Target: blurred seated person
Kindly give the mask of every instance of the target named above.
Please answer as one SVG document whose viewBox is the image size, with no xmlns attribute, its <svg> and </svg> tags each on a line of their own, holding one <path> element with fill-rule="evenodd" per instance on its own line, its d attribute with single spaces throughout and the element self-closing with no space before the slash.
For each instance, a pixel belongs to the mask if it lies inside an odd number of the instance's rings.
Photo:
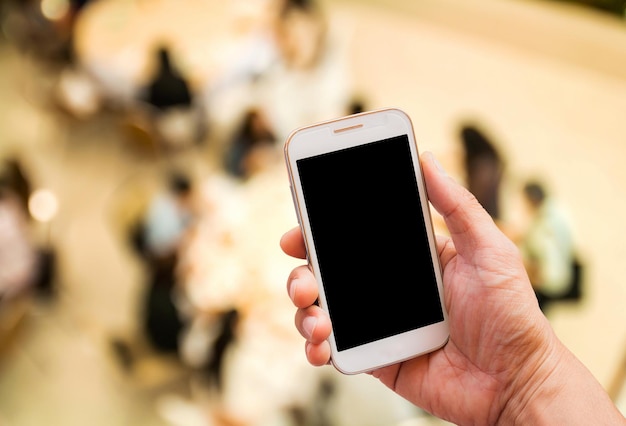
<svg viewBox="0 0 626 426">
<path fill-rule="evenodd" d="M 27 173 L 18 157 L 6 158 L 0 166 L 0 174 L 2 175 L 3 185 L 11 190 L 18 198 L 20 204 L 25 214 L 28 214 L 28 201 L 32 191 L 32 185 Z"/>
<path fill-rule="evenodd" d="M 535 181 L 529 181 L 523 188 L 524 197 L 530 213 L 530 223 L 520 243 L 521 249 L 529 276 L 539 302 L 540 307 L 545 314 L 551 304 L 565 297 L 572 290 L 572 286 L 578 286 L 580 267 L 576 258 L 570 225 L 564 213 L 553 199 L 549 197 L 543 185 Z"/>
<path fill-rule="evenodd" d="M 202 114 L 202 108 L 198 105 L 187 78 L 173 65 L 170 50 L 166 47 L 162 46 L 156 49 L 156 71 L 142 91 L 140 98 L 151 108 L 150 117 L 156 138 L 161 145 L 166 148 L 176 148 L 199 142 L 203 135 L 204 129 L 204 122 Z"/>
<path fill-rule="evenodd" d="M 176 305 L 178 251 L 182 240 L 194 217 L 193 188 L 191 180 L 185 174 L 173 173 L 168 178 L 167 189 L 157 192 L 149 204 L 142 222 L 138 228 L 135 237 L 135 245 L 148 267 L 147 287 L 142 316 L 143 327 L 151 344 L 159 351 L 178 354 L 179 340 L 184 324 Z"/>
<path fill-rule="evenodd" d="M 104 102 L 104 96 L 98 82 L 82 64 L 76 50 L 76 27 L 78 22 L 87 6 L 96 0 L 71 0 L 66 2 L 68 7 L 63 16 L 54 20 L 58 28 L 63 28 L 63 32 L 67 34 L 67 39 L 60 55 L 62 68 L 60 70 L 54 85 L 53 102 L 63 112 L 75 118 L 84 119 L 91 117 L 100 111 Z"/>
<path fill-rule="evenodd" d="M 148 103 L 160 110 L 166 110 L 170 108 L 179 106 L 186 107 L 190 107 L 192 103 L 192 95 L 188 82 L 172 64 L 170 50 L 164 46 L 157 49 L 157 69 L 155 74 L 149 83 L 146 88 L 145 99 Z"/>
<path fill-rule="evenodd" d="M 243 118 L 238 130 L 227 148 L 225 160 L 225 168 L 229 174 L 239 179 L 245 180 L 263 168 L 267 162 L 271 161 L 274 156 L 276 143 L 276 137 L 270 126 L 266 117 L 262 110 L 255 108 L 251 108 L 246 113 Z"/>
<path fill-rule="evenodd" d="M 181 352 L 185 363 L 196 370 L 202 385 L 208 390 L 216 391 L 215 397 L 219 397 L 223 394 L 227 378 L 224 373 L 228 359 L 228 352 L 238 340 L 239 328 L 241 313 L 237 308 L 231 307 L 220 311 L 198 314 L 191 323 L 182 341 Z"/>
<path fill-rule="evenodd" d="M 36 296 L 47 298 L 53 296 L 53 280 L 55 272 L 56 259 L 55 250 L 49 244 L 43 245 L 36 242 L 32 235 L 31 224 L 32 217 L 28 206 L 32 191 L 32 185 L 28 174 L 18 157 L 6 158 L 0 165 L 0 300 L 5 295 L 9 300 L 11 294 L 16 294 L 36 292 Z"/>
<path fill-rule="evenodd" d="M 501 219 L 500 204 L 500 187 L 504 170 L 504 162 L 494 142 L 477 126 L 473 124 L 463 124 L 459 134 L 464 152 L 464 163 L 465 177 L 468 190 L 473 194 L 493 219 L 497 222 Z"/>
<path fill-rule="evenodd" d="M 75 47 L 76 26 L 82 14 L 89 4 L 95 2 L 95 0 L 68 0 L 67 2 L 68 6 L 67 11 L 61 21 L 63 26 L 69 34 L 69 38 L 65 50 L 65 57 L 68 64 L 76 65 L 78 59 L 76 55 Z"/>
<path fill-rule="evenodd" d="M 15 192 L 6 178 L 0 176 L 0 300 L 2 304 L 34 288 L 37 280 L 38 258 L 37 248 L 32 240 L 28 223 L 29 217 L 24 209 L 19 194 Z"/>
<path fill-rule="evenodd" d="M 163 190 L 156 192 L 147 206 L 141 225 L 142 240 L 139 246 L 149 261 L 157 261 L 162 258 L 167 258 L 175 254 L 186 230 L 192 222 L 194 215 L 193 186 L 190 178 L 183 173 L 173 172 L 168 176 L 167 187 Z"/>
<path fill-rule="evenodd" d="M 27 215 L 22 206 L 20 198 L 12 189 L 10 185 L 4 177 L 0 176 L 0 355 L 4 355 L 5 349 L 10 347 L 31 304 L 37 282 L 39 260 L 37 250 L 31 239 Z"/>
<path fill-rule="evenodd" d="M 2 24 L 2 34 L 21 51 L 37 59 L 53 65 L 66 63 L 68 47 L 71 39 L 71 29 L 69 7 L 67 12 L 61 16 L 56 16 L 54 20 L 46 16 L 42 7 L 42 0 L 4 0 L 0 5 L 5 14 Z"/>
<path fill-rule="evenodd" d="M 317 4 L 311 0 L 275 0 L 267 3 L 272 7 L 263 10 L 260 16 L 255 17 L 256 24 L 249 31 L 238 51 L 233 55 L 233 59 L 209 86 L 207 95 L 211 97 L 222 96 L 224 92 L 230 92 L 234 87 L 249 86 L 253 87 L 278 68 L 295 69 L 309 69 L 314 67 L 321 55 L 326 39 L 326 21 Z"/>
<path fill-rule="evenodd" d="M 297 69 L 309 69 L 314 67 L 319 61 L 324 52 L 324 48 L 326 44 L 327 26 L 326 19 L 315 0 L 281 0 L 279 14 L 276 25 L 276 41 L 283 60 L 288 68 Z"/>
<path fill-rule="evenodd" d="M 218 328 L 218 333 L 212 345 L 210 353 L 205 369 L 206 374 L 210 384 L 221 394 L 224 390 L 224 385 L 225 379 L 224 368 L 227 352 L 237 340 L 237 328 L 240 317 L 240 313 L 237 309 L 233 308 L 221 314 L 219 319 Z"/>
</svg>

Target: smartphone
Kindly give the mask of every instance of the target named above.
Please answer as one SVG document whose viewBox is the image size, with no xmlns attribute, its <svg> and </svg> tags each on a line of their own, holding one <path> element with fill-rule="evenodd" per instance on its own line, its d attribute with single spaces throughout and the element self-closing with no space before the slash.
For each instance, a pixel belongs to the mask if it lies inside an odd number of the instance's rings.
<svg viewBox="0 0 626 426">
<path fill-rule="evenodd" d="M 443 299 L 442 274 L 435 243 L 434 231 L 412 123 L 407 114 L 397 109 L 383 109 L 353 115 L 297 129 L 285 141 L 284 152 L 296 211 L 306 244 L 308 261 L 319 285 L 319 305 L 328 312 L 332 326 L 330 340 L 332 364 L 343 374 L 357 374 L 412 358 L 438 349 L 446 343 L 449 335 L 447 316 Z"/>
</svg>

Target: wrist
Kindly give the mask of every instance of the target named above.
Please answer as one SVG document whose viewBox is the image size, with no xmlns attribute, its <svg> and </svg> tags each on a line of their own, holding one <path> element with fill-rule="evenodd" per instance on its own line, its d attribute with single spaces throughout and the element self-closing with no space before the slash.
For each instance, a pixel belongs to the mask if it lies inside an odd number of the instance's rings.
<svg viewBox="0 0 626 426">
<path fill-rule="evenodd" d="M 533 366 L 524 374 L 520 374 L 511 387 L 510 397 L 501 413 L 498 423 L 507 425 L 516 424 L 550 425 L 559 424 L 578 425 L 599 424 L 626 424 L 623 417 L 600 384 L 588 370 L 555 336 L 551 346 L 537 361 L 540 363 Z"/>
<path fill-rule="evenodd" d="M 545 344 L 536 346 L 544 349 L 535 351 L 531 357 L 520 364 L 520 368 L 515 373 L 507 385 L 507 390 L 504 394 L 503 409 L 498 420 L 498 424 L 533 424 L 540 425 L 545 409 L 544 405 L 550 404 L 559 394 L 559 386 L 557 377 L 561 374 L 564 353 L 564 349 L 554 335 L 552 339 L 546 339 Z"/>
</svg>

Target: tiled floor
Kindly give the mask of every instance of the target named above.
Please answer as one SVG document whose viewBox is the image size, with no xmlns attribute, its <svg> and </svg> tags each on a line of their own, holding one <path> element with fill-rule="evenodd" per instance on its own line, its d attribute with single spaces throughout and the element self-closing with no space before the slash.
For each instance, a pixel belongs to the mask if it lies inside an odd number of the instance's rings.
<svg viewBox="0 0 626 426">
<path fill-rule="evenodd" d="M 471 118 L 483 123 L 497 136 L 508 158 L 507 217 L 516 220 L 515 195 L 521 180 L 534 173 L 545 177 L 571 212 L 581 250 L 588 266 L 586 300 L 579 306 L 563 306 L 551 317 L 556 331 L 608 389 L 612 386 L 626 349 L 626 318 L 622 306 L 626 297 L 624 253 L 626 178 L 620 159 L 626 158 L 622 111 L 626 111 L 626 72 L 609 50 L 596 48 L 604 42 L 625 45 L 626 29 L 585 14 L 556 12 L 540 3 L 473 1 L 461 8 L 442 0 L 423 2 L 421 10 L 398 0 L 382 7 L 375 2 L 327 1 L 334 31 L 346 56 L 352 91 L 363 94 L 370 107 L 399 106 L 411 114 L 422 149 L 434 151 L 454 174 L 458 167 L 455 128 L 462 119 Z M 57 303 L 36 305 L 27 315 L 17 341 L 4 356 L 0 368 L 0 425 L 188 425 L 211 424 L 186 398 L 191 392 L 187 373 L 169 359 L 151 354 L 144 355 L 131 375 L 125 374 L 109 346 L 111 336 L 136 337 L 138 308 L 142 293 L 142 269 L 124 244 L 120 221 L 128 211 L 119 208 L 131 188 L 153 189 L 162 164 L 128 149 L 115 117 L 107 115 L 84 123 L 51 112 L 42 105 L 41 89 L 52 76 L 18 54 L 9 46 L 0 44 L 0 155 L 15 150 L 21 152 L 36 184 L 54 190 L 62 207 L 50 230 L 36 228 L 37 236 L 43 239 L 48 231 L 59 250 L 61 292 Z M 332 412 L 338 425 L 429 425 L 442 423 L 422 414 L 367 377 L 338 377 L 338 391 Z M 515 12 L 547 25 L 521 39 L 516 39 Z M 259 425 L 289 425 L 283 411 L 266 415 Z M 205 152 L 176 159 L 202 169 Z M 480 21 L 495 18 L 501 23 L 502 38 L 496 37 L 499 28 L 484 29 Z M 552 24 L 561 31 L 548 46 L 541 45 Z M 578 34 L 576 47 L 564 45 L 563 30 Z M 299 340 L 295 349 L 287 345 L 288 356 L 303 361 Z M 276 248 L 273 228 L 263 234 L 268 247 Z M 259 391 L 239 381 L 242 397 Z M 287 270 L 282 263 L 276 272 L 282 289 Z M 241 359 L 249 370 L 254 368 L 254 359 L 243 354 Z M 585 29 L 589 43 L 580 43 L 580 27 Z M 311 389 L 315 379 L 297 376 Z M 466 21 L 458 17 L 460 13 L 471 14 Z M 280 371 L 270 362 L 267 371 Z M 242 380 L 236 370 L 232 380 Z"/>
</svg>

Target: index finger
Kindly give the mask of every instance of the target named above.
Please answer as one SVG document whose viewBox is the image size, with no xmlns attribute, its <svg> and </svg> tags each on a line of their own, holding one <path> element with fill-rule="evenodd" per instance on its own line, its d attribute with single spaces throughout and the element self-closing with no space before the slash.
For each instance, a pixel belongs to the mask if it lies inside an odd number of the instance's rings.
<svg viewBox="0 0 626 426">
<path fill-rule="evenodd" d="M 299 226 L 292 229 L 287 232 L 281 237 L 280 244 L 281 249 L 288 255 L 293 257 L 302 259 L 306 259 L 307 254 L 303 236 Z"/>
</svg>

